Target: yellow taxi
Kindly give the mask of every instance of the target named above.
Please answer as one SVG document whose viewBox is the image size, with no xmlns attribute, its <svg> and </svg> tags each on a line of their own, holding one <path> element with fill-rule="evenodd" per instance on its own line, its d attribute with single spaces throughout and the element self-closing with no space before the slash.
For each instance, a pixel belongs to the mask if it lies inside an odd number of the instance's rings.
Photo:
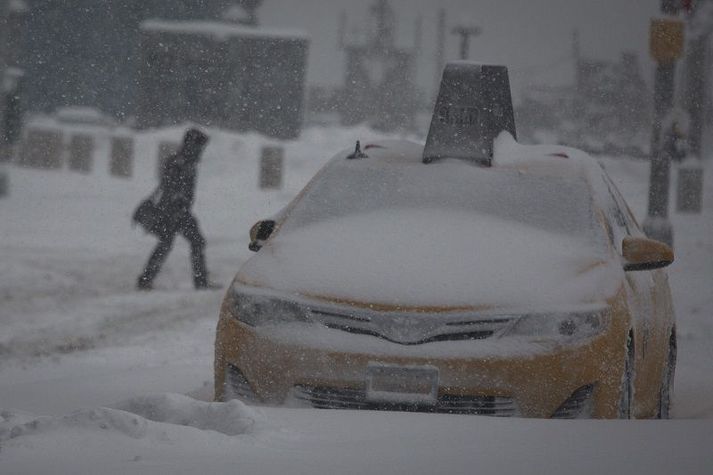
<svg viewBox="0 0 713 475">
<path fill-rule="evenodd" d="M 559 146 L 522 146 L 509 133 L 500 131 L 477 161 L 450 157 L 458 153 L 433 154 L 434 139 L 430 136 L 425 145 L 406 141 L 378 141 L 337 153 L 284 210 L 252 227 L 250 248 L 257 253 L 242 265 L 224 298 L 217 329 L 215 349 L 215 396 L 218 401 L 238 398 L 252 403 L 298 407 L 394 410 L 547 418 L 648 418 L 669 416 L 676 355 L 675 321 L 665 267 L 673 261 L 673 252 L 665 244 L 646 238 L 617 189 L 598 163 L 582 151 Z M 477 104 L 460 111 L 441 109 L 439 127 L 471 128 Z"/>
</svg>

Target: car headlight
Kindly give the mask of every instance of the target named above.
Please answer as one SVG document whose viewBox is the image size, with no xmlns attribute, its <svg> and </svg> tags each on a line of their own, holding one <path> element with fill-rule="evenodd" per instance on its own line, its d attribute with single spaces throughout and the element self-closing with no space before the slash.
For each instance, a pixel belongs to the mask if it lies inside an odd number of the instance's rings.
<svg viewBox="0 0 713 475">
<path fill-rule="evenodd" d="M 248 325 L 255 326 L 296 322 L 304 322 L 308 321 L 307 314 L 308 310 L 304 307 L 295 303 L 267 296 L 247 294 L 235 291 L 233 294 L 231 308 L 233 316 L 240 321 Z"/>
<path fill-rule="evenodd" d="M 523 315 L 517 321 L 509 330 L 506 335 L 512 336 L 545 337 L 566 340 L 579 340 L 593 337 L 603 332 L 608 326 L 611 314 L 609 307 L 600 307 L 595 309 L 585 311 L 567 312 L 540 313 Z"/>
</svg>

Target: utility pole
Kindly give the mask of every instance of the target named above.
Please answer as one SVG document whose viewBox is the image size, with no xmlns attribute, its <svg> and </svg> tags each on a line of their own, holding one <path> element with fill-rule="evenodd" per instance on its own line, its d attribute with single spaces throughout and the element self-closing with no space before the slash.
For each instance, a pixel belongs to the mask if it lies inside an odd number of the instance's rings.
<svg viewBox="0 0 713 475">
<path fill-rule="evenodd" d="M 686 56 L 686 108 L 690 118 L 690 124 L 688 134 L 689 141 L 688 142 L 690 154 L 697 158 L 701 158 L 702 150 L 702 142 L 706 96 L 705 88 L 707 72 L 705 68 L 707 48 L 707 44 L 709 35 L 693 37 L 689 41 Z"/>
<path fill-rule="evenodd" d="M 473 26 L 457 26 L 452 29 L 451 33 L 460 36 L 460 59 L 465 60 L 469 59 L 469 48 L 470 38 L 474 37 L 479 35 L 481 31 L 480 28 Z"/>
<path fill-rule="evenodd" d="M 572 58 L 575 70 L 575 84 L 572 105 L 572 112 L 575 116 L 579 116 L 583 111 L 583 86 L 582 81 L 583 77 L 582 72 L 582 60 L 579 31 L 576 28 L 573 32 L 572 41 Z"/>
<path fill-rule="evenodd" d="M 5 0 L 0 0 L 0 198 L 4 197 L 8 192 L 8 177 L 5 168 L 4 162 L 9 159 L 9 149 L 6 143 L 5 136 L 5 97 L 4 86 L 6 71 L 5 56 L 6 52 L 7 40 L 6 36 L 7 26 L 8 2 Z"/>
<path fill-rule="evenodd" d="M 340 51 L 345 49 L 345 42 L 347 23 L 347 15 L 345 11 L 341 11 L 339 16 L 338 39 L 338 48 Z"/>
<path fill-rule="evenodd" d="M 7 25 L 9 9 L 9 2 L 6 0 L 0 0 L 0 160 L 5 159 L 4 150 L 4 135 L 5 111 L 4 88 L 4 84 L 6 72 L 6 66 L 7 32 Z"/>
<path fill-rule="evenodd" d="M 676 61 L 683 53 L 683 23 L 676 18 L 680 7 L 678 0 L 661 0 L 661 11 L 666 17 L 652 20 L 650 32 L 650 46 L 651 54 L 657 63 L 654 90 L 654 114 L 651 150 L 650 179 L 648 198 L 648 213 L 643 225 L 644 231 L 649 237 L 673 246 L 673 230 L 668 216 L 671 158 L 662 148 L 662 125 L 665 117 L 672 110 L 674 95 L 674 82 Z"/>
<path fill-rule="evenodd" d="M 420 15 L 418 15 L 415 21 L 414 30 L 414 54 L 419 57 L 422 49 L 423 39 L 423 17 Z"/>
<path fill-rule="evenodd" d="M 699 0 L 695 2 L 688 0 L 685 5 L 687 16 L 687 44 L 685 62 L 685 87 L 684 104 L 690 120 L 687 133 L 688 145 L 688 155 L 694 159 L 686 161 L 678 167 L 677 194 L 677 212 L 700 213 L 702 208 L 703 176 L 702 160 L 703 156 L 703 133 L 705 118 L 705 109 L 708 97 L 707 91 L 708 73 L 706 66 L 709 39 L 713 31 L 713 1 Z"/>
<path fill-rule="evenodd" d="M 688 46 L 686 54 L 686 108 L 690 115 L 689 146 L 691 154 L 698 158 L 702 157 L 702 139 L 705 110 L 707 96 L 706 91 L 709 73 L 706 68 L 706 62 L 710 37 L 713 33 L 713 1 L 699 0 L 688 7 Z"/>
<path fill-rule="evenodd" d="M 444 8 L 440 8 L 438 14 L 436 41 L 435 64 L 435 93 L 434 98 L 437 96 L 445 63 L 445 53 L 446 31 L 446 11 Z"/>
</svg>

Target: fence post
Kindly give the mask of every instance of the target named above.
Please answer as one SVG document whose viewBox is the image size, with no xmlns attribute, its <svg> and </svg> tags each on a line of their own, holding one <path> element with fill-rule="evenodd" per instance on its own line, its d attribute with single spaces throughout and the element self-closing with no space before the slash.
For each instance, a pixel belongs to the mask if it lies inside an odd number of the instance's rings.
<svg viewBox="0 0 713 475">
<path fill-rule="evenodd" d="M 0 199 L 8 195 L 9 181 L 8 176 L 6 171 L 6 167 L 4 163 L 0 162 Z"/>
<path fill-rule="evenodd" d="M 50 168 L 57 169 L 62 168 L 63 136 L 61 131 L 48 129 L 29 129 L 21 144 L 19 159 L 19 164 L 25 166 L 40 168 Z"/>
<path fill-rule="evenodd" d="M 113 136 L 111 142 L 111 151 L 109 167 L 110 175 L 118 177 L 127 177 L 125 178 L 132 177 L 134 153 L 134 142 L 132 137 L 126 136 Z"/>
<path fill-rule="evenodd" d="M 686 166 L 685 162 L 678 168 L 678 176 L 676 204 L 678 212 L 687 213 L 701 213 L 702 206 L 703 170 L 698 162 L 691 166 Z"/>
<path fill-rule="evenodd" d="M 84 134 L 76 134 L 71 137 L 69 148 L 69 159 L 68 161 L 70 170 L 77 171 L 83 173 L 87 173 L 91 172 L 93 159 L 94 145 L 95 145 L 93 136 Z"/>
<path fill-rule="evenodd" d="M 259 184 L 261 189 L 280 189 L 282 185 L 282 176 L 284 157 L 284 151 L 283 147 L 275 146 L 266 146 L 262 148 L 261 155 Z"/>
</svg>

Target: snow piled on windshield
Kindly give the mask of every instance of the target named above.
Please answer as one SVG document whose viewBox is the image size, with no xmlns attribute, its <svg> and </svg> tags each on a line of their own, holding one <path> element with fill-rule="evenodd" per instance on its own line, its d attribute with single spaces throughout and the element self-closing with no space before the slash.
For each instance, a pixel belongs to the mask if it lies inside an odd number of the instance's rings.
<svg viewBox="0 0 713 475">
<path fill-rule="evenodd" d="M 512 221 L 477 213 L 437 209 L 405 208 L 399 210 L 387 209 L 327 220 L 279 234 L 240 270 L 239 281 L 289 292 L 400 306 L 513 306 L 574 303 L 604 298 L 614 291 L 622 269 L 604 265 L 589 269 L 603 258 L 600 248 L 576 237 L 534 228 Z"/>
</svg>

